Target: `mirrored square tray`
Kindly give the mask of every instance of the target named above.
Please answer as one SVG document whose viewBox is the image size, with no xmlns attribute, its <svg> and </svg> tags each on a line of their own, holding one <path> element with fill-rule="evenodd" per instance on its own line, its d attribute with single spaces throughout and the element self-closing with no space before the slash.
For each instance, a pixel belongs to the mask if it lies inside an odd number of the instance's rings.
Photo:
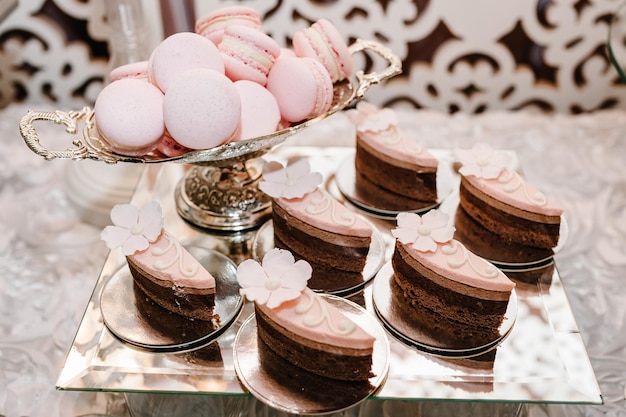
<svg viewBox="0 0 626 417">
<path fill-rule="evenodd" d="M 519 283 L 516 289 L 518 300 L 518 315 L 514 326 L 507 338 L 484 358 L 452 359 L 430 355 L 407 346 L 390 335 L 391 351 L 389 375 L 385 384 L 371 399 L 409 399 L 601 404 L 602 397 L 581 336 L 573 315 L 556 265 L 552 262 L 545 270 L 537 271 L 539 278 L 532 284 Z M 239 327 L 254 310 L 248 303 L 234 324 L 208 347 L 197 351 L 177 353 L 147 352 L 122 343 L 111 334 L 103 323 L 99 302 L 101 292 L 107 281 L 126 260 L 111 251 L 105 261 L 57 382 L 57 388 L 64 390 L 170 393 L 202 393 L 218 395 L 248 395 L 238 381 L 233 364 L 233 343 Z M 180 218 L 176 211 L 174 200 L 174 189 L 188 167 L 178 164 L 146 165 L 132 199 L 133 204 L 141 205 L 154 198 L 163 205 L 166 227 L 182 241 L 214 249 L 227 255 L 237 264 L 252 256 L 251 244 L 256 230 L 225 234 L 217 234 L 196 229 Z M 316 148 L 283 146 L 264 157 L 268 159 L 285 160 L 292 157 L 308 156 L 313 168 L 324 175 L 326 188 L 336 197 L 342 197 L 332 177 L 338 166 L 355 151 L 351 148 Z M 395 225 L 388 220 L 369 218 L 384 234 L 388 260 L 393 246 L 389 230 Z M 351 298 L 373 313 L 371 285 L 362 292 Z M 444 164 L 450 162 L 446 150 L 439 153 Z"/>
</svg>

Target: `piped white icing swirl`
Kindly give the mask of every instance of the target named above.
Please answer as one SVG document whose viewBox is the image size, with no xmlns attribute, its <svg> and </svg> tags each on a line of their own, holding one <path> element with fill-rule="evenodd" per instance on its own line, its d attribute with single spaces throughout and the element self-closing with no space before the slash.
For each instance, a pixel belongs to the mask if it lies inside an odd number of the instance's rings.
<svg viewBox="0 0 626 417">
<path fill-rule="evenodd" d="M 496 278 L 499 274 L 498 269 L 492 264 L 481 258 L 475 257 L 473 261 L 469 256 L 469 252 L 466 247 L 456 240 L 452 240 L 448 243 L 440 246 L 440 248 L 442 253 L 448 256 L 447 264 L 450 268 L 457 269 L 466 264 L 469 265 L 472 270 L 482 277 L 487 278 Z M 479 268 L 474 261 L 479 262 L 485 267 L 483 268 Z M 457 253 L 461 254 L 455 258 L 454 257 Z"/>
<path fill-rule="evenodd" d="M 513 171 L 508 168 L 504 168 L 501 172 L 497 179 L 500 184 L 504 184 L 503 191 L 507 193 L 512 193 L 521 188 L 528 202 L 537 206 L 540 207 L 547 205 L 547 198 L 543 193 L 537 190 L 534 190 L 531 196 L 526 183 L 519 174 Z"/>
<path fill-rule="evenodd" d="M 315 328 L 326 322 L 329 330 L 336 335 L 345 336 L 351 334 L 356 328 L 356 324 L 352 321 L 344 317 L 337 322 L 333 321 L 326 303 L 321 302 L 318 296 L 308 292 L 303 292 L 303 296 L 307 296 L 308 300 L 301 300 L 295 310 L 298 315 L 305 315 L 302 319 L 302 324 L 307 327 Z M 313 308 L 314 304 L 318 305 L 319 311 L 319 315 L 308 314 Z"/>
<path fill-rule="evenodd" d="M 155 270 L 164 270 L 172 266 L 177 262 L 179 271 L 184 277 L 191 277 L 195 276 L 199 269 L 197 262 L 192 262 L 186 266 L 182 256 L 182 251 L 181 244 L 176 239 L 172 239 L 166 232 L 163 232 L 168 241 L 167 246 L 161 248 L 161 247 L 152 246 L 150 250 L 152 255 L 156 257 L 152 265 Z M 164 261 L 161 257 L 162 257 L 174 249 L 174 255 L 168 261 Z"/>
<path fill-rule="evenodd" d="M 391 146 L 395 147 L 399 145 L 401 146 L 401 150 L 406 152 L 406 153 L 418 155 L 424 152 L 425 148 L 418 143 L 415 139 L 409 137 L 401 132 L 394 126 L 384 131 L 379 133 L 379 137 L 385 145 Z"/>
<path fill-rule="evenodd" d="M 335 224 L 345 226 L 352 226 L 356 221 L 356 215 L 348 210 L 341 210 L 341 214 L 338 214 L 338 207 L 339 205 L 338 201 L 333 198 L 323 189 L 319 189 L 319 196 L 314 195 L 309 199 L 309 203 L 305 209 L 308 214 L 314 215 L 318 215 L 327 211 L 330 210 L 331 219 Z"/>
</svg>

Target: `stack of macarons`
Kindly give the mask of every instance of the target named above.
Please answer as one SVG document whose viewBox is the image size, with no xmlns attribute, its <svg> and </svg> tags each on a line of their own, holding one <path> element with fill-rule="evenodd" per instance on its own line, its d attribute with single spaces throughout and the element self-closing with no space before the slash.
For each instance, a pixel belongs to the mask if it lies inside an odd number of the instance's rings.
<svg viewBox="0 0 626 417">
<path fill-rule="evenodd" d="M 95 124 L 102 139 L 107 142 L 112 152 L 137 157 L 156 151 L 172 158 L 193 150 L 209 149 L 232 141 L 249 139 L 270 134 L 284 127 L 316 117 L 328 111 L 332 105 L 334 83 L 349 78 L 353 71 L 352 57 L 346 44 L 335 27 L 328 20 L 322 19 L 293 35 L 293 49 L 282 47 L 262 29 L 260 13 L 246 5 L 220 8 L 197 20 L 194 32 L 176 33 L 163 40 L 153 51 L 148 61 L 130 64 L 113 69 L 110 74 L 110 82 L 98 95 L 95 105 Z"/>
</svg>

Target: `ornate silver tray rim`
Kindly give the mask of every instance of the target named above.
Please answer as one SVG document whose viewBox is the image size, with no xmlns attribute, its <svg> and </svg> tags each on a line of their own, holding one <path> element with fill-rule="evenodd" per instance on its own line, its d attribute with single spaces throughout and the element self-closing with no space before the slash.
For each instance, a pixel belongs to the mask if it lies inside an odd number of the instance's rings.
<svg viewBox="0 0 626 417">
<path fill-rule="evenodd" d="M 317 117 L 304 121 L 268 135 L 229 143 L 205 150 L 192 151 L 176 157 L 169 157 L 153 152 L 141 157 L 126 156 L 111 152 L 108 145 L 99 137 L 94 125 L 94 111 L 89 106 L 77 111 L 64 112 L 60 110 L 43 112 L 30 110 L 20 120 L 20 133 L 29 148 L 35 153 L 47 160 L 58 159 L 90 159 L 112 163 L 122 162 L 141 163 L 149 163 L 174 162 L 199 165 L 228 166 L 241 161 L 261 156 L 272 148 L 282 143 L 290 136 L 344 109 L 353 102 L 362 98 L 370 87 L 399 74 L 402 70 L 401 60 L 389 49 L 379 42 L 358 39 L 348 47 L 351 54 L 371 51 L 386 61 L 387 67 L 380 72 L 372 72 L 366 73 L 362 70 L 356 71 L 353 81 L 343 81 L 335 84 L 333 104 L 329 111 Z M 65 126 L 67 133 L 74 135 L 78 134 L 80 121 L 85 124 L 82 133 L 83 139 L 75 138 L 72 142 L 73 147 L 63 150 L 49 150 L 42 145 L 33 123 L 37 121 L 49 121 Z"/>
</svg>

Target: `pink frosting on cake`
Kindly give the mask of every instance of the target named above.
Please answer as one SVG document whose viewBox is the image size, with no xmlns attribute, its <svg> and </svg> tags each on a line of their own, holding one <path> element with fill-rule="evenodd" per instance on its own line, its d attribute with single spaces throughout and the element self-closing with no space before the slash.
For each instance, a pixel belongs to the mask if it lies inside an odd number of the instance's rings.
<svg viewBox="0 0 626 417">
<path fill-rule="evenodd" d="M 368 333 L 336 308 L 328 303 L 320 296 L 308 288 L 305 288 L 300 297 L 294 300 L 285 302 L 278 307 L 271 309 L 264 305 L 256 304 L 261 310 L 278 324 L 299 336 L 316 341 L 345 348 L 368 349 L 373 347 L 375 338 Z"/>
<path fill-rule="evenodd" d="M 380 109 L 374 105 L 367 102 L 362 101 L 357 104 L 356 109 L 348 110 L 347 114 L 349 119 L 356 127 L 359 134 L 359 139 L 376 149 L 394 159 L 408 163 L 425 167 L 438 167 L 438 161 L 434 156 L 419 144 L 415 138 L 410 137 L 397 127 L 398 120 L 395 112 L 389 108 Z"/>
<path fill-rule="evenodd" d="M 438 167 L 438 160 L 430 152 L 417 143 L 415 139 L 408 136 L 403 132 L 395 127 L 379 132 L 360 132 L 359 138 L 375 149 L 395 159 L 409 163 L 425 167 Z"/>
<path fill-rule="evenodd" d="M 176 286 L 201 289 L 209 289 L 215 287 L 215 279 L 178 241 L 166 232 L 163 232 L 155 242 L 150 243 L 148 249 L 129 256 L 144 269 L 148 271 L 155 271 L 155 276 L 160 279 L 170 279 Z"/>
<path fill-rule="evenodd" d="M 496 179 L 479 178 L 472 175 L 465 176 L 466 180 L 478 189 L 500 201 L 515 207 L 531 212 L 552 216 L 559 216 L 563 213 L 563 209 L 550 200 L 541 192 L 515 172 L 508 169 L 504 168 Z"/>
<path fill-rule="evenodd" d="M 516 172 L 507 167 L 508 157 L 503 153 L 495 150 L 487 143 L 477 143 L 470 149 L 455 149 L 456 158 L 462 163 L 459 171 L 469 183 L 486 194 L 506 204 L 531 212 L 551 216 L 560 216 L 564 210 L 548 200 L 546 196 L 529 183 Z"/>
<path fill-rule="evenodd" d="M 372 230 L 370 225 L 335 199 L 324 190 L 318 188 L 302 197 L 289 199 L 283 198 L 276 199 L 276 202 L 286 211 L 291 215 L 304 221 L 320 229 L 334 233 L 364 237 L 372 236 Z"/>
<path fill-rule="evenodd" d="M 461 243 L 454 239 L 444 244 L 438 244 L 437 250 L 433 252 L 427 252 L 416 250 L 409 244 L 404 244 L 405 248 L 410 255 L 425 266 L 438 274 L 460 283 L 479 288 L 495 291 L 510 291 L 516 286 L 508 277 L 492 264 L 480 257 L 467 250 Z"/>
</svg>

